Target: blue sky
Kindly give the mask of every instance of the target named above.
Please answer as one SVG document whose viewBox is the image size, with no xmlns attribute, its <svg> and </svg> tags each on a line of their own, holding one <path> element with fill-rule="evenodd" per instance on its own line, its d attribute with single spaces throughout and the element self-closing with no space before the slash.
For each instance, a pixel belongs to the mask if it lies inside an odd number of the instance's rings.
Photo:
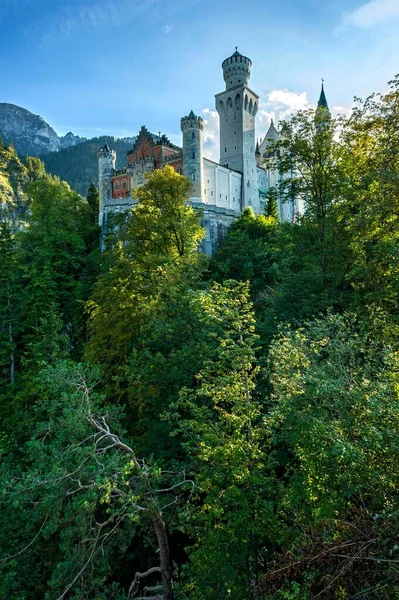
<svg viewBox="0 0 399 600">
<path fill-rule="evenodd" d="M 114 135 L 134 135 L 143 123 L 153 132 L 163 131 L 178 143 L 180 138 L 179 120 L 192 109 L 205 117 L 208 154 L 216 157 L 217 121 L 214 111 L 214 94 L 224 89 L 220 62 L 234 51 L 235 46 L 253 62 L 250 86 L 262 97 L 257 122 L 257 134 L 263 136 L 271 116 L 277 119 L 317 102 L 322 76 L 330 107 L 350 108 L 353 97 L 385 90 L 387 81 L 399 71 L 399 0 L 281 0 L 277 3 L 266 0 L 33 0 L 0 0 L 0 102 L 11 102 L 41 115 L 60 135 L 70 131 L 89 137 L 106 133 Z"/>
</svg>

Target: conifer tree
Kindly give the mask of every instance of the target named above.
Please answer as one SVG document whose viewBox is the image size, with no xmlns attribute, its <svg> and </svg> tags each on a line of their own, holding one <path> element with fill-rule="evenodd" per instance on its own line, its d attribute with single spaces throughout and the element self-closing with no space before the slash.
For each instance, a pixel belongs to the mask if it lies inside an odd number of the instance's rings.
<svg viewBox="0 0 399 600">
<path fill-rule="evenodd" d="M 98 221 L 99 209 L 99 194 L 98 189 L 93 182 L 91 182 L 87 192 L 87 201 L 92 211 L 93 216 L 92 221 L 93 225 L 97 225 Z"/>
<path fill-rule="evenodd" d="M 276 192 L 272 187 L 268 192 L 267 194 L 266 209 L 266 215 L 273 218 L 277 221 L 279 220 L 279 215 L 277 203 Z"/>
</svg>

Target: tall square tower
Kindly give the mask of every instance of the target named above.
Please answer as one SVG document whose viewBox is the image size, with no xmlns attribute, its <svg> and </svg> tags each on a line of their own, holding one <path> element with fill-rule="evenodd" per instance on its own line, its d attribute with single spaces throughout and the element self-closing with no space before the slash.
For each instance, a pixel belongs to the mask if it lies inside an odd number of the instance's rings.
<svg viewBox="0 0 399 600">
<path fill-rule="evenodd" d="M 255 153 L 256 148 L 255 133 L 255 117 L 257 113 L 259 102 L 259 96 L 248 87 L 248 82 L 250 77 L 251 61 L 236 50 L 233 55 L 223 61 L 222 65 L 224 78 L 226 85 L 226 90 L 215 96 L 216 109 L 220 119 L 220 164 L 242 173 L 242 210 L 247 207 L 253 205 L 257 200 L 259 192 L 257 182 L 256 160 Z"/>
</svg>

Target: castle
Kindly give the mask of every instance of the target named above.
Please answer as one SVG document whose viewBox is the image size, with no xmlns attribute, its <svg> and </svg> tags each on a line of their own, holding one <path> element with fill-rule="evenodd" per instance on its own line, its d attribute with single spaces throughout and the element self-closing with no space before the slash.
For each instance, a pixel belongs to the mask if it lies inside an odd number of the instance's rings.
<svg viewBox="0 0 399 600">
<path fill-rule="evenodd" d="M 106 145 L 98 150 L 99 172 L 99 224 L 103 232 L 106 228 L 109 214 L 128 210 L 134 203 L 131 191 L 145 182 L 145 174 L 169 164 L 179 173 L 189 178 L 192 183 L 192 193 L 189 200 L 193 207 L 201 208 L 203 213 L 202 223 L 207 233 L 202 248 L 205 253 L 212 254 L 232 222 L 248 207 L 252 207 L 256 215 L 263 213 L 267 191 L 278 183 L 279 175 L 271 147 L 280 137 L 272 121 L 266 135 L 260 144 L 255 139 L 255 120 L 259 104 L 259 96 L 248 86 L 252 63 L 250 59 L 240 54 L 237 50 L 222 62 L 222 68 L 226 89 L 215 95 L 215 104 L 220 120 L 220 159 L 217 163 L 203 156 L 203 140 L 204 120 L 192 112 L 181 119 L 182 148 L 173 145 L 165 135 L 154 136 L 143 125 L 133 147 L 127 154 L 127 165 L 121 170 L 115 171 L 116 153 Z M 294 221 L 297 215 L 303 212 L 300 198 L 290 202 L 280 203 L 278 207 L 280 219 L 284 221 Z M 318 105 L 327 106 L 323 88 Z"/>
</svg>

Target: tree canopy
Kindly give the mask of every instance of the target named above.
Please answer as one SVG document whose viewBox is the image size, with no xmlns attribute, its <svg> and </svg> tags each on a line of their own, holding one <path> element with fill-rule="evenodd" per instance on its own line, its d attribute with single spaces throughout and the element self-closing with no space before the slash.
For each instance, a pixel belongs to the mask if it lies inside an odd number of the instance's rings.
<svg viewBox="0 0 399 600">
<path fill-rule="evenodd" d="M 398 560 L 399 419 L 398 310 L 399 86 L 395 78 L 388 92 L 357 102 L 351 117 L 335 119 L 323 109 L 301 112 L 280 125 L 280 140 L 272 150 L 281 175 L 278 186 L 269 191 L 263 216 L 246 209 L 233 225 L 211 260 L 198 251 L 203 235 L 202 216 L 189 205 L 190 182 L 169 167 L 150 173 L 144 186 L 134 191 L 134 205 L 130 213 L 110 219 L 105 252 L 100 254 L 97 223 L 98 193 L 94 184 L 80 197 L 64 183 L 47 175 L 41 162 L 28 158 L 23 165 L 12 148 L 0 146 L 0 284 L 0 507 L 0 597 L 22 600 L 128 600 L 145 598 L 156 600 L 397 600 L 399 592 Z M 279 222 L 277 203 L 302 199 L 306 211 L 293 223 Z"/>
</svg>

